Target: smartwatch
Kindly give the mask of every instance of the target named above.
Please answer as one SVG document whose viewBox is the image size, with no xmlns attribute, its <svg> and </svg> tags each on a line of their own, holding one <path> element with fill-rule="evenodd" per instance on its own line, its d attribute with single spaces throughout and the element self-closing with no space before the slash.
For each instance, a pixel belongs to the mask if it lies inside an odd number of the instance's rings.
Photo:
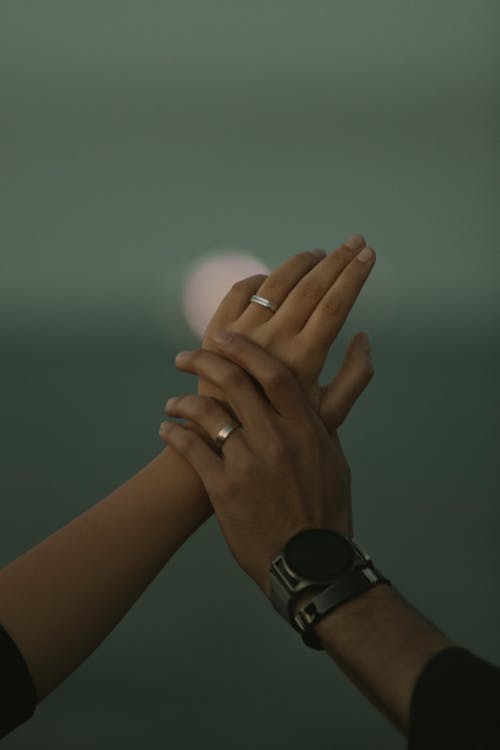
<svg viewBox="0 0 500 750">
<path fill-rule="evenodd" d="M 306 645 L 317 650 L 324 650 L 313 629 L 314 625 L 323 617 L 341 604 L 359 595 L 380 582 L 391 584 L 375 567 L 370 557 L 356 539 L 328 529 L 305 529 L 291 538 L 280 555 L 273 560 L 270 571 L 271 602 L 280 615 L 301 634 Z M 294 615 L 295 606 L 298 595 L 305 591 L 316 592 L 316 596 Z"/>
</svg>

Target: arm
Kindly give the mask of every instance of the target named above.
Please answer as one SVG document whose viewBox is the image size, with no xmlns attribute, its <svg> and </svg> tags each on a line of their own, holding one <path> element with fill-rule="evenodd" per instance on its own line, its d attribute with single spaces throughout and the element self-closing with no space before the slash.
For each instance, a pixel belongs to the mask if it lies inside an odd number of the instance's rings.
<svg viewBox="0 0 500 750">
<path fill-rule="evenodd" d="M 269 598 L 271 594 L 269 573 L 271 564 L 298 532 L 310 529 L 328 529 L 352 537 L 350 471 L 335 433 L 326 441 L 325 428 L 311 411 L 293 376 L 280 362 L 245 338 L 234 334 L 219 344 L 219 355 L 201 350 L 185 353 L 176 360 L 178 368 L 195 373 L 220 387 L 232 411 L 225 411 L 219 401 L 191 396 L 177 398 L 167 404 L 167 414 L 191 420 L 215 436 L 219 427 L 237 419 L 238 427 L 224 442 L 221 455 L 205 444 L 191 428 L 167 422 L 162 425 L 162 438 L 188 459 L 203 481 L 224 534 L 236 560 Z M 394 587 L 381 583 L 340 605 L 316 623 L 315 630 L 323 647 L 364 695 L 405 735 L 410 733 L 411 748 L 450 747 L 467 750 L 493 747 L 500 734 L 497 718 L 500 693 L 500 671 L 459 647 L 412 607 Z M 310 592 L 294 598 L 295 613 L 316 596 Z"/>
<path fill-rule="evenodd" d="M 116 625 L 176 550 L 213 512 L 203 486 L 189 462 L 169 447 L 136 475 L 106 498 L 5 567 L 0 572 L 0 622 L 19 648 L 26 661 L 35 685 L 38 700 L 44 698 L 90 654 Z M 328 270 L 320 275 L 330 286 L 343 279 L 341 299 L 337 314 L 328 313 L 324 339 L 329 341 L 325 356 L 371 269 L 364 264 L 352 263 L 358 250 L 344 245 L 323 260 L 308 253 L 297 254 L 264 280 L 285 296 L 319 264 L 325 264 Z M 349 348 L 343 365 L 335 379 L 336 386 L 324 400 L 323 411 L 336 419 L 343 418 L 372 376 L 357 336 Z M 263 277 L 253 277 L 235 285 L 220 305 L 211 324 L 211 330 L 221 324 L 237 323 L 251 336 L 268 331 L 259 318 L 260 310 L 252 310 L 245 316 L 250 296 L 260 290 Z M 291 335 L 283 316 L 266 345 L 271 349 L 281 345 L 284 357 L 290 349 Z M 303 377 L 304 387 L 313 387 L 309 367 L 307 380 Z M 306 318 L 318 316 L 315 301 Z M 289 304 L 289 312 L 293 313 L 295 304 Z M 301 358 L 309 357 L 305 349 Z"/>
<path fill-rule="evenodd" d="M 500 669 L 454 643 L 408 603 L 393 587 L 382 584 L 343 605 L 320 621 L 315 628 L 325 649 L 352 682 L 409 740 L 408 750 L 431 750 L 435 748 L 452 748 L 456 750 L 491 750 L 500 746 Z"/>
<path fill-rule="evenodd" d="M 205 492 L 193 470 L 172 450 L 164 450 L 136 475 L 100 502 L 9 564 L 0 571 L 0 622 L 18 646 L 28 665 L 40 701 L 91 654 L 116 625 L 177 549 L 213 513 Z"/>
<path fill-rule="evenodd" d="M 430 658 L 438 652 L 455 644 L 420 614 L 392 586 L 381 584 L 345 603 L 318 622 L 315 629 L 325 649 L 355 686 L 404 734 L 408 734 L 411 700 L 417 680 Z M 304 606 L 311 597 L 303 595 L 296 608 Z"/>
</svg>

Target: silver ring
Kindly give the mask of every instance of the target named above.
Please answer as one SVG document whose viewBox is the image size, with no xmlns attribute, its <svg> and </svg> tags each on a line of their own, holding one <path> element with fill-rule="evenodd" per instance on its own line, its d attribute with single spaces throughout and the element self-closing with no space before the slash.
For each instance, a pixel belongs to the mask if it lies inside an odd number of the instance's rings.
<svg viewBox="0 0 500 750">
<path fill-rule="evenodd" d="M 218 448 L 222 448 L 223 445 L 231 433 L 236 429 L 242 426 L 237 423 L 235 424 L 231 424 L 223 426 L 218 432 L 214 439 L 215 444 Z"/>
<path fill-rule="evenodd" d="M 274 312 L 278 309 L 278 305 L 263 297 L 256 295 L 252 295 L 251 300 L 249 300 L 269 309 Z"/>
</svg>

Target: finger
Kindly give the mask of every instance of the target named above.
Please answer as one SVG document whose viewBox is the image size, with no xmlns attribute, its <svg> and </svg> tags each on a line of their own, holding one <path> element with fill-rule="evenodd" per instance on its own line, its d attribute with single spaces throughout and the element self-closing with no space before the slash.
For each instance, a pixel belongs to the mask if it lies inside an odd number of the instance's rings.
<svg viewBox="0 0 500 750">
<path fill-rule="evenodd" d="M 371 247 L 364 250 L 372 250 L 372 256 L 366 260 L 357 257 L 353 259 L 322 299 L 308 320 L 300 334 L 300 338 L 313 344 L 316 350 L 328 350 L 344 323 L 375 263 L 376 256 Z"/>
<path fill-rule="evenodd" d="M 243 335 L 232 332 L 219 332 L 214 338 L 214 343 L 223 355 L 242 368 L 259 384 L 272 406 L 281 416 L 294 419 L 309 411 L 310 407 L 304 396 L 300 386 L 291 370 L 281 361 L 253 341 Z"/>
<path fill-rule="evenodd" d="M 161 422 L 159 434 L 162 441 L 176 450 L 189 462 L 200 478 L 208 492 L 210 487 L 216 482 L 224 466 L 222 459 L 215 453 L 195 431 L 174 422 Z"/>
<path fill-rule="evenodd" d="M 289 329 L 299 332 L 304 326 L 322 298 L 352 259 L 366 245 L 363 236 L 358 234 L 354 236 L 317 264 L 295 285 L 274 315 L 272 324 L 280 328 L 284 325 Z"/>
<path fill-rule="evenodd" d="M 330 433 L 334 432 L 343 422 L 361 394 L 374 376 L 374 370 L 369 347 L 365 344 L 363 334 L 359 332 L 351 341 L 340 369 L 331 382 L 322 388 L 322 395 L 319 412 L 321 418 Z"/>
<path fill-rule="evenodd" d="M 205 379 L 220 389 L 234 414 L 236 418 L 244 428 L 251 432 L 257 429 L 261 431 L 265 430 L 271 416 L 272 410 L 258 383 L 254 383 L 250 374 L 229 358 L 219 353 L 203 349 L 198 349 L 193 351 L 182 352 L 178 354 L 175 361 L 177 369 L 197 375 Z"/>
<path fill-rule="evenodd" d="M 319 249 L 297 254 L 285 262 L 264 279 L 256 294 L 263 297 L 280 306 L 290 292 L 300 280 L 326 256 L 326 251 Z M 265 323 L 275 314 L 272 310 L 250 300 L 249 297 L 247 306 L 242 316 L 242 321 L 250 330 L 261 323 Z"/>
<path fill-rule="evenodd" d="M 188 419 L 203 429 L 212 441 L 212 448 L 219 454 L 220 450 L 216 445 L 215 441 L 220 429 L 237 424 L 236 420 L 222 404 L 214 398 L 192 394 L 170 398 L 166 404 L 165 411 L 170 416 Z M 241 427 L 237 427 L 226 439 L 223 444 L 223 450 L 226 451 L 226 444 L 229 443 L 232 457 L 235 456 L 235 449 L 245 447 L 245 442 L 242 433 Z"/>
<path fill-rule="evenodd" d="M 251 296 L 256 293 L 267 276 L 263 274 L 258 274 L 240 280 L 234 283 L 223 299 L 210 321 L 209 327 L 211 331 L 226 327 L 239 318 L 248 306 Z"/>
</svg>

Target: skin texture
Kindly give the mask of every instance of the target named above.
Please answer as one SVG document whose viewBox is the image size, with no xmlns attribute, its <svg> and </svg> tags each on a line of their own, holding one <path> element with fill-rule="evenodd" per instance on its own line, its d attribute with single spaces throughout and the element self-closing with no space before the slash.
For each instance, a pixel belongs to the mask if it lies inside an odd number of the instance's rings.
<svg viewBox="0 0 500 750">
<path fill-rule="evenodd" d="M 349 390 L 357 386 L 358 396 L 374 373 L 368 351 L 365 347 L 366 358 L 352 359 L 354 347 L 363 346 L 363 341 L 354 336 L 346 353 L 343 365 L 335 378 L 325 386 L 320 386 L 318 379 L 330 349 L 371 271 L 376 259 L 374 251 L 370 260 L 362 262 L 357 257 L 366 244 L 361 234 L 355 236 L 325 257 L 315 256 L 308 252 L 298 254 L 286 262 L 274 273 L 268 277 L 257 275 L 236 284 L 222 303 L 210 322 L 203 337 L 202 348 L 219 351 L 212 337 L 220 328 L 250 336 L 252 340 L 284 363 L 295 375 L 309 401 L 329 431 L 334 432 L 342 423 L 347 415 L 345 409 L 339 408 L 339 394 L 348 382 Z M 211 396 L 224 400 L 222 390 L 201 377 L 198 388 L 199 395 Z M 271 300 L 279 306 L 276 313 L 249 301 L 253 293 Z M 342 403 L 351 403 L 349 398 Z"/>
<path fill-rule="evenodd" d="M 268 277 L 257 275 L 236 284 L 221 304 L 206 330 L 202 344 L 207 353 L 197 352 L 197 362 L 207 362 L 206 370 L 197 369 L 192 356 L 186 355 L 183 367 L 178 356 L 176 363 L 178 368 L 199 375 L 198 391 L 205 408 L 209 408 L 208 396 L 213 398 L 211 410 L 226 408 L 222 413 L 223 424 L 237 419 L 234 400 L 239 389 L 246 385 L 246 393 L 252 393 L 248 376 L 239 368 L 232 368 L 220 358 L 211 360 L 209 352 L 221 353 L 221 343 L 215 337 L 222 327 L 240 343 L 240 349 L 231 348 L 232 356 L 243 353 L 243 340 L 237 335 L 251 333 L 251 340 L 256 344 L 251 351 L 254 363 L 258 362 L 263 369 L 254 372 L 248 353 L 244 361 L 247 371 L 265 389 L 260 378 L 266 380 L 266 370 L 273 378 L 277 366 L 282 365 L 277 385 L 267 384 L 274 393 L 292 378 L 294 385 L 293 398 L 299 403 L 305 399 L 311 406 L 311 420 L 315 411 L 319 416 L 315 426 L 324 429 L 323 449 L 327 444 L 335 457 L 335 474 L 330 477 L 342 488 L 331 516 L 321 517 L 322 523 L 352 536 L 353 532 L 350 471 L 336 431 L 347 415 L 346 406 L 353 403 L 374 375 L 367 338 L 358 334 L 351 342 L 340 370 L 329 384 L 319 385 L 319 377 L 332 344 L 344 324 L 349 312 L 373 267 L 376 257 L 372 248 L 368 260 L 357 257 L 366 244 L 362 235 L 356 235 L 330 255 L 302 253 L 285 262 L 276 273 Z M 268 588 L 269 554 L 263 558 L 251 554 L 250 548 L 243 552 L 241 545 L 229 545 L 238 559 L 245 554 L 250 570 L 254 564 L 259 566 L 261 574 L 249 573 L 261 587 Z M 217 430 L 213 422 L 191 419 L 189 413 L 172 413 L 186 418 L 192 431 L 197 434 L 209 445 Z M 279 309 L 275 312 L 256 304 L 247 304 L 253 293 L 276 302 Z M 283 538 L 270 544 L 270 549 L 279 553 Z M 252 484 L 253 492 L 266 485 L 262 475 L 260 485 Z M 193 397 L 184 399 L 184 405 L 198 403 Z M 241 459 L 237 464 L 238 477 L 243 476 Z M 301 450 L 296 448 L 294 454 L 298 461 Z M 226 519 L 223 515 L 222 529 L 225 534 Z M 303 513 L 314 504 L 306 503 Z M 176 442 L 170 441 L 170 447 L 177 448 Z M 184 440 L 189 440 L 189 433 L 184 432 Z M 230 482 L 230 477 L 226 474 L 223 481 Z M 218 380 L 219 374 L 224 373 L 224 380 Z M 298 441 L 302 448 L 306 440 Z M 258 476 L 252 466 L 252 476 Z M 272 356 L 266 359 L 265 350 Z M 234 487 L 238 479 L 228 485 Z M 243 523 L 241 538 L 245 536 Z M 269 485 L 270 474 L 265 478 Z"/>
<path fill-rule="evenodd" d="M 196 421 L 209 435 L 216 435 L 221 427 L 234 422 L 233 413 L 241 426 L 229 436 L 220 455 L 194 431 L 172 422 L 163 423 L 161 435 L 175 448 L 185 455 L 200 476 L 212 501 L 228 544 L 239 564 L 269 596 L 269 568 L 274 557 L 279 554 L 288 540 L 303 528 L 330 528 L 352 536 L 351 474 L 336 431 L 331 436 L 307 399 L 295 376 L 284 364 L 249 339 L 233 332 L 226 348 L 233 361 L 203 349 L 177 356 L 176 363 L 178 368 L 197 374 L 222 389 L 232 412 L 214 398 L 191 394 L 168 402 L 167 414 Z"/>
<path fill-rule="evenodd" d="M 42 700 L 81 663 L 87 658 L 118 623 L 183 542 L 212 514 L 212 508 L 202 482 L 188 461 L 178 452 L 167 447 L 134 476 L 103 499 L 0 570 L 0 621 L 21 650 L 33 678 L 38 700 Z M 340 369 L 332 382 L 337 384 L 320 403 L 321 411 L 332 424 L 342 422 L 373 375 L 373 368 L 358 335 L 352 340 Z M 218 309 L 205 337 L 222 326 L 234 324 L 243 327 L 243 316 L 251 294 L 257 291 L 262 281 L 254 278 L 235 285 L 228 293 Z M 325 337 L 330 330 L 330 345 L 372 268 L 361 264 L 342 286 L 342 300 L 337 321 L 331 308 L 323 308 Z M 263 280 L 283 292 L 289 291 L 318 264 L 331 263 L 329 254 L 323 261 L 301 252 Z M 303 372 L 309 374 L 302 386 L 307 390 L 320 393 L 311 380 L 310 363 L 302 365 L 294 330 L 284 327 L 281 340 L 279 328 L 274 322 L 273 333 L 268 339 L 270 346 L 287 354 L 292 350 L 299 383 Z M 261 315 L 269 312 L 252 304 L 252 312 L 244 321 L 244 334 L 250 338 L 268 336 Z M 357 253 L 340 248 L 344 266 L 348 255 L 354 259 Z M 311 306 L 318 327 L 320 322 L 316 307 Z M 29 451 L 26 457 L 26 472 L 30 471 Z M 302 305 L 298 297 L 294 304 Z"/>
<path fill-rule="evenodd" d="M 352 535 L 350 472 L 337 435 L 330 436 L 301 389 L 293 373 L 277 359 L 241 335 L 231 334 L 229 340 L 220 344 L 219 355 L 203 350 L 188 352 L 177 358 L 177 367 L 199 375 L 221 390 L 230 407 L 224 406 L 219 399 L 188 395 L 168 401 L 166 410 L 169 415 L 188 419 L 209 435 L 215 435 L 222 426 L 233 423 L 235 418 L 240 426 L 230 434 L 220 450 L 188 426 L 165 421 L 161 427 L 162 439 L 179 451 L 189 461 L 204 483 L 230 549 L 243 569 L 270 598 L 269 571 L 272 559 L 281 552 L 289 539 L 304 528 L 327 528 Z M 454 644 L 440 631 L 421 615 L 392 586 L 380 584 L 342 605 L 320 620 L 314 629 L 324 648 L 360 690 L 404 734 L 408 733 L 411 699 L 419 675 L 434 654 Z M 305 605 L 313 596 L 306 591 L 297 602 L 297 609 Z"/>
</svg>

